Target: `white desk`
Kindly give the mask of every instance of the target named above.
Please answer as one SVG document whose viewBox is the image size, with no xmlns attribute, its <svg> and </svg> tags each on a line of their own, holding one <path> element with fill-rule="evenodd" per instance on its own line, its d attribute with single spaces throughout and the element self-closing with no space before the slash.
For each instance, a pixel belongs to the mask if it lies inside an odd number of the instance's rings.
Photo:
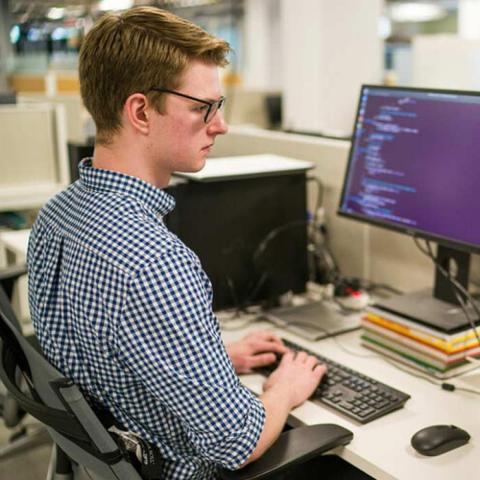
<svg viewBox="0 0 480 480">
<path fill-rule="evenodd" d="M 359 344 L 360 331 L 345 334 L 333 339 L 309 342 L 264 322 L 253 324 L 242 330 L 222 332 L 226 342 L 240 338 L 248 331 L 259 329 L 273 329 L 280 335 L 343 364 L 412 395 L 403 408 L 364 425 L 359 424 L 324 406 L 309 401 L 292 412 L 291 423 L 315 424 L 320 423 L 336 423 L 352 431 L 354 435 L 352 442 L 345 447 L 338 448 L 334 452 L 376 479 L 419 480 L 460 480 L 478 478 L 480 467 L 480 395 L 464 392 L 445 392 L 439 387 L 417 378 L 394 367 Z M 435 457 L 425 457 L 416 453 L 410 445 L 411 436 L 420 429 L 435 424 L 453 424 L 468 431 L 472 438 L 467 445 Z M 241 376 L 242 383 L 256 393 L 262 392 L 263 376 L 256 374 Z M 480 383 L 480 373 L 469 373 L 469 387 L 477 388 Z M 364 356 L 354 355 L 343 350 L 337 342 L 346 349 Z M 453 378 L 452 383 L 459 382 Z"/>
<path fill-rule="evenodd" d="M 461 480 L 478 478 L 480 467 L 480 396 L 465 392 L 446 392 L 422 379 L 417 378 L 394 367 L 360 345 L 358 331 L 342 335 L 333 339 L 309 342 L 288 332 L 275 328 L 270 323 L 258 322 L 242 330 L 222 332 L 226 342 L 241 338 L 246 332 L 258 329 L 273 329 L 280 335 L 321 354 L 408 393 L 411 397 L 403 408 L 364 425 L 359 424 L 324 406 L 308 402 L 292 412 L 290 423 L 297 424 L 336 423 L 352 431 L 355 436 L 350 444 L 334 451 L 342 458 L 379 480 Z M 424 457 L 415 452 L 410 445 L 410 437 L 421 428 L 436 424 L 453 424 L 468 431 L 472 437 L 469 444 L 436 457 Z M 1 232 L 0 243 L 20 260 L 25 257 L 29 231 Z M 241 376 L 243 383 L 253 391 L 259 394 L 262 390 L 263 377 L 257 374 Z M 480 373 L 472 373 L 465 377 L 468 387 L 480 388 Z M 357 354 L 347 353 L 341 347 Z M 459 383 L 459 379 L 453 379 L 452 383 Z"/>
</svg>

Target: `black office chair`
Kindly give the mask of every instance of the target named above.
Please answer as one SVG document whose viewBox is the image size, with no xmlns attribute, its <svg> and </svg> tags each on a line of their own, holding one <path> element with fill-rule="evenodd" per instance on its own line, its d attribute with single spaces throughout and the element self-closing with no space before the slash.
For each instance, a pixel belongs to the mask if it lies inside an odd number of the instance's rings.
<svg viewBox="0 0 480 480">
<path fill-rule="evenodd" d="M 27 341 L 16 325 L 16 320 L 12 310 L 0 301 L 0 378 L 21 408 L 45 424 L 56 445 L 55 472 L 50 478 L 64 480 L 85 478 L 107 480 L 141 480 L 141 476 L 125 456 L 113 438 L 91 408 L 76 385 L 59 373 L 31 343 Z M 265 455 L 243 469 L 235 471 L 222 470 L 219 475 L 226 480 L 259 480 L 306 461 L 337 446 L 349 443 L 353 436 L 351 432 L 339 426 L 326 424 L 289 430 L 281 435 Z M 25 392 L 21 385 L 21 379 L 26 379 L 30 393 Z"/>
<path fill-rule="evenodd" d="M 93 411 L 76 385 L 59 373 L 31 343 L 26 339 L 18 328 L 16 319 L 12 311 L 2 302 L 0 306 L 0 377 L 9 392 L 22 409 L 46 425 L 49 433 L 55 443 L 56 453 L 53 457 L 55 465 L 50 471 L 50 478 L 63 480 L 87 478 L 106 480 L 142 480 L 131 463 L 127 460 L 117 444 Z M 27 392 L 23 387 L 24 380 L 29 387 Z"/>
<path fill-rule="evenodd" d="M 320 424 L 290 429 L 283 433 L 262 457 L 239 470 L 231 471 L 222 469 L 219 476 L 224 480 L 265 480 L 280 473 L 285 472 L 337 447 L 348 444 L 353 439 L 353 433 L 346 429 L 334 424 Z"/>
<path fill-rule="evenodd" d="M 26 450 L 52 443 L 51 440 L 45 428 L 41 423 L 28 421 L 26 417 L 26 413 L 11 394 L 5 388 L 0 381 L 0 415 L 5 426 L 12 432 L 8 442 L 0 447 L 0 461 L 4 460 L 16 455 L 20 454 Z M 25 265 L 7 267 L 0 271 L 0 290 L 0 305 L 15 322 L 16 319 L 10 304 L 12 297 L 15 282 L 22 276 L 26 274 L 26 269 Z M 21 325 L 16 322 L 15 326 L 21 331 Z M 34 342 L 37 340 L 33 336 L 30 340 Z"/>
</svg>

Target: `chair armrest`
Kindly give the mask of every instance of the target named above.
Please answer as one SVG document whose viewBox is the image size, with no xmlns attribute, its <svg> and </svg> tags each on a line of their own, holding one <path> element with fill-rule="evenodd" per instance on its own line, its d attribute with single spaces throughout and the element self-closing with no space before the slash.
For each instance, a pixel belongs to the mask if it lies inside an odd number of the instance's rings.
<svg viewBox="0 0 480 480">
<path fill-rule="evenodd" d="M 269 450 L 257 460 L 240 469 L 234 471 L 223 469 L 218 473 L 223 480 L 256 480 L 265 479 L 272 475 L 291 467 L 305 462 L 338 446 L 349 444 L 353 437 L 353 432 L 334 424 L 321 424 L 296 428 L 283 432 Z"/>
</svg>

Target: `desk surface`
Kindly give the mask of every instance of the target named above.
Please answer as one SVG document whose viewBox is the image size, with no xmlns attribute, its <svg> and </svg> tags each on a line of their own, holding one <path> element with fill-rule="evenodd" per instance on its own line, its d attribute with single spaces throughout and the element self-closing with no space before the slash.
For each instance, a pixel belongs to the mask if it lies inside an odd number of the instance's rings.
<svg viewBox="0 0 480 480">
<path fill-rule="evenodd" d="M 377 479 L 400 479 L 445 480 L 474 478 L 478 475 L 480 452 L 480 396 L 463 391 L 447 392 L 437 386 L 394 367 L 372 352 L 360 346 L 359 331 L 315 342 L 310 342 L 263 322 L 253 324 L 246 328 L 222 333 L 224 339 L 227 343 L 243 336 L 246 332 L 258 329 L 274 330 L 280 335 L 376 379 L 412 395 L 403 408 L 364 425 L 359 424 L 324 406 L 308 401 L 292 412 L 291 423 L 315 424 L 320 423 L 335 423 L 343 426 L 354 432 L 354 438 L 350 444 L 334 451 L 340 456 Z M 452 424 L 467 430 L 472 437 L 469 444 L 436 457 L 424 457 L 415 452 L 410 445 L 410 437 L 420 429 L 435 424 Z M 259 374 L 241 375 L 242 383 L 256 393 L 261 393 L 264 378 Z M 462 380 L 462 386 L 479 389 L 480 375 L 477 371 Z M 453 384 L 461 383 L 459 379 L 452 379 Z"/>
</svg>

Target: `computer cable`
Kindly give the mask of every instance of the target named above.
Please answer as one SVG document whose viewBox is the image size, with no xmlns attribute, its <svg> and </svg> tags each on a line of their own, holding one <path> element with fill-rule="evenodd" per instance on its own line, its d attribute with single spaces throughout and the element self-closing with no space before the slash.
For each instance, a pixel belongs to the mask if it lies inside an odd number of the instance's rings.
<svg viewBox="0 0 480 480">
<path fill-rule="evenodd" d="M 269 244 L 279 235 L 284 232 L 294 228 L 304 227 L 308 226 L 308 220 L 297 220 L 279 226 L 268 232 L 259 243 L 253 253 L 252 257 L 253 271 L 260 272 L 259 278 L 251 281 L 244 299 L 240 299 L 238 296 L 234 280 L 229 276 L 227 276 L 226 280 L 233 302 L 237 311 L 243 311 L 254 301 L 256 296 L 267 280 L 269 276 L 269 272 L 265 267 L 261 268 L 260 265 L 260 260 L 268 248 Z"/>
<path fill-rule="evenodd" d="M 308 247 L 310 275 L 310 280 L 317 281 L 322 284 L 335 283 L 340 279 L 340 273 L 338 263 L 330 249 L 328 243 L 328 231 L 325 222 L 320 216 L 323 215 L 323 204 L 325 188 L 319 177 L 307 177 L 307 182 L 314 182 L 317 186 L 317 196 L 314 211 L 309 217 L 308 228 L 309 240 Z"/>
<path fill-rule="evenodd" d="M 290 229 L 308 225 L 308 222 L 305 220 L 296 220 L 279 226 L 267 233 L 258 245 L 252 257 L 254 265 L 258 263 L 259 259 L 263 254 L 266 250 L 270 242 L 274 239 L 281 233 Z"/>
<path fill-rule="evenodd" d="M 400 364 L 394 360 L 392 360 L 383 356 L 377 355 L 380 358 L 387 363 L 398 369 L 415 377 L 426 381 L 441 388 L 443 390 L 450 392 L 459 391 L 463 391 L 478 395 L 480 395 L 480 390 L 473 389 L 462 387 L 450 382 L 440 381 L 423 374 L 416 372 L 409 368 Z M 459 374 L 455 376 L 459 376 L 463 374 Z"/>
<path fill-rule="evenodd" d="M 474 394 L 479 395 L 480 395 L 480 390 L 476 389 L 469 388 L 463 387 L 458 386 L 458 385 L 446 382 L 440 383 L 440 387 L 444 390 L 453 392 L 454 391 L 463 391 Z"/>
<path fill-rule="evenodd" d="M 447 270 L 438 262 L 433 253 L 430 242 L 426 241 L 427 246 L 427 250 L 423 250 L 417 240 L 415 242 L 420 249 L 420 250 L 432 259 L 436 267 L 441 273 L 450 283 L 453 292 L 462 309 L 463 312 L 467 319 L 476 338 L 478 344 L 480 347 L 480 339 L 477 330 L 477 328 L 468 311 L 468 307 L 462 295 L 463 294 L 469 302 L 477 314 L 478 318 L 480 318 L 480 313 L 475 301 L 471 295 L 457 280 L 453 278 Z M 476 363 L 479 367 L 480 365 L 478 358 L 471 356 L 466 356 L 465 359 L 472 363 Z"/>
<path fill-rule="evenodd" d="M 317 188 L 317 193 L 313 215 L 304 220 L 297 220 L 280 226 L 270 231 L 260 242 L 253 254 L 252 261 L 254 268 L 259 268 L 260 259 L 267 249 L 269 245 L 277 236 L 290 229 L 306 226 L 307 230 L 309 245 L 315 245 L 316 241 L 316 235 L 321 235 L 324 241 L 322 247 L 324 254 L 324 264 L 327 265 L 330 272 L 329 276 L 333 281 L 337 279 L 339 275 L 339 271 L 337 263 L 328 248 L 325 240 L 326 236 L 326 230 L 324 224 L 320 222 L 319 217 L 320 211 L 323 203 L 325 187 L 318 177 L 310 176 L 306 178 L 307 182 L 312 182 L 316 184 Z M 257 284 L 252 286 L 251 292 L 255 292 L 249 294 L 245 303 L 251 301 L 258 292 L 259 288 Z M 266 278 L 261 278 L 261 282 L 265 282 Z"/>
<path fill-rule="evenodd" d="M 250 284 L 249 292 L 243 301 L 238 304 L 238 309 L 243 310 L 253 301 L 255 300 L 255 297 L 268 279 L 269 275 L 268 269 L 260 267 L 260 260 L 266 251 L 270 243 L 279 235 L 284 232 L 294 228 L 307 227 L 308 223 L 306 220 L 296 220 L 279 226 L 267 233 L 259 243 L 252 256 L 253 270 L 261 273 L 258 279 Z"/>
<path fill-rule="evenodd" d="M 330 335 L 324 339 L 332 339 L 341 350 L 353 356 L 364 358 L 378 358 L 401 371 L 409 374 L 415 377 L 426 381 L 434 385 L 438 386 L 444 390 L 452 392 L 455 391 L 465 391 L 473 394 L 480 395 L 480 390 L 471 389 L 448 382 L 440 381 L 415 371 L 411 368 L 402 365 L 397 361 L 376 353 L 366 354 L 362 354 L 349 349 L 342 344 L 337 336 Z M 463 375 L 460 372 L 457 376 Z"/>
<path fill-rule="evenodd" d="M 396 295 L 400 295 L 404 293 L 400 290 L 390 285 L 383 283 L 375 283 L 360 279 L 361 284 L 362 282 L 362 287 L 369 292 L 379 290 L 383 290 L 387 291 Z"/>
<path fill-rule="evenodd" d="M 413 238 L 416 245 L 420 251 L 430 258 L 439 272 L 449 281 L 455 295 L 474 333 L 478 343 L 480 346 L 480 337 L 477 331 L 477 328 L 468 311 L 468 309 L 464 299 L 465 298 L 474 310 L 480 320 L 480 310 L 470 293 L 454 278 L 450 274 L 437 260 L 434 255 L 429 241 L 425 240 L 427 247 L 426 249 L 422 247 L 417 236 L 415 234 Z"/>
<path fill-rule="evenodd" d="M 237 293 L 233 279 L 229 276 L 227 275 L 226 279 L 227 285 L 231 295 L 233 303 L 237 308 L 235 309 L 238 311 L 239 302 Z"/>
<path fill-rule="evenodd" d="M 435 266 L 444 277 L 450 282 L 453 287 L 455 287 L 455 291 L 462 293 L 468 300 L 472 307 L 480 318 L 480 312 L 476 303 L 470 293 L 454 278 L 450 274 L 437 260 L 434 255 L 429 241 L 425 240 L 426 246 L 427 244 L 427 249 L 424 249 L 419 242 L 418 237 L 414 235 L 414 240 L 419 250 L 431 259 Z M 469 315 L 466 316 L 470 319 Z"/>
<path fill-rule="evenodd" d="M 325 188 L 323 184 L 319 178 L 315 176 L 307 176 L 306 178 L 307 182 L 312 182 L 316 184 L 317 188 L 317 196 L 315 204 L 315 208 L 313 216 L 313 220 L 312 224 L 314 227 L 319 224 L 318 220 L 319 212 L 323 204 Z"/>
<path fill-rule="evenodd" d="M 238 297 L 236 288 L 233 279 L 229 276 L 226 277 L 226 281 L 231 295 L 234 307 L 233 309 L 233 313 L 236 317 L 242 313 L 249 313 L 249 308 L 251 307 L 251 303 L 260 289 L 268 278 L 268 275 L 264 273 L 255 286 L 255 289 L 248 294 L 246 300 L 240 301 Z"/>
<path fill-rule="evenodd" d="M 339 348 L 346 353 L 360 358 L 373 358 L 378 357 L 378 355 L 374 353 L 368 353 L 370 354 L 364 353 L 356 352 L 350 349 L 341 343 L 338 337 L 338 335 L 330 335 L 326 338 L 334 341 L 334 342 L 337 346 Z"/>
<path fill-rule="evenodd" d="M 353 356 L 364 358 L 378 358 L 401 371 L 409 374 L 415 377 L 426 381 L 441 388 L 442 389 L 450 392 L 457 391 L 463 391 L 478 395 L 480 395 L 480 390 L 471 389 L 459 386 L 450 382 L 440 381 L 415 371 L 411 368 L 402 365 L 394 360 L 377 353 L 368 354 L 366 355 L 349 349 L 340 343 L 338 336 L 330 335 L 324 339 L 332 339 L 341 350 Z M 461 374 L 455 375 L 460 377 Z"/>
<path fill-rule="evenodd" d="M 247 305 L 254 299 L 260 290 L 267 280 L 268 278 L 268 273 L 264 272 L 256 284 L 254 288 L 249 295 L 246 301 Z"/>
<path fill-rule="evenodd" d="M 433 253 L 431 245 L 429 241 L 425 240 L 428 249 L 427 254 L 432 260 L 436 267 L 445 278 L 450 282 L 452 287 L 455 287 L 454 293 L 462 293 L 471 305 L 480 319 L 480 310 L 477 305 L 473 297 L 463 285 L 459 282 L 438 262 Z M 470 320 L 470 324 L 473 325 L 473 322 L 470 317 L 468 313 L 466 313 L 467 318 Z M 460 305 L 465 305 L 464 300 Z M 478 335 L 477 338 L 478 341 Z"/>
</svg>

